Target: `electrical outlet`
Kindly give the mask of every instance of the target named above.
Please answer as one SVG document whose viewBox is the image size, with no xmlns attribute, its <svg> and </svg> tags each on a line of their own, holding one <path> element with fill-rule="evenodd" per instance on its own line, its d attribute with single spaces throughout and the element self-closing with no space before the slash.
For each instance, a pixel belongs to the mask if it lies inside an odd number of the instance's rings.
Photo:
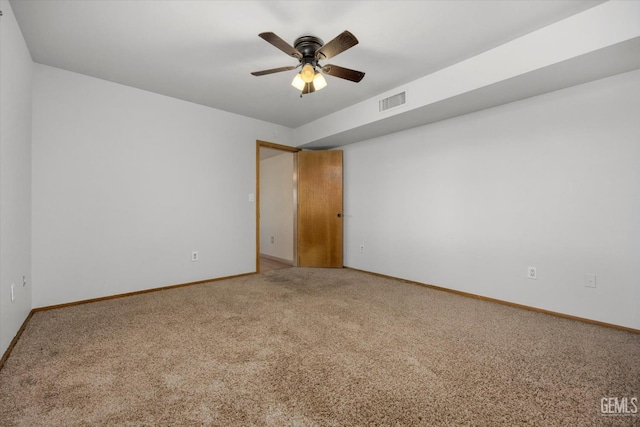
<svg viewBox="0 0 640 427">
<path fill-rule="evenodd" d="M 271 244 L 274 244 L 274 239 L 275 241 L 274 236 L 271 236 L 270 240 Z"/>
<path fill-rule="evenodd" d="M 585 277 L 585 287 L 596 288 L 596 275 L 594 274 L 586 274 Z"/>
<path fill-rule="evenodd" d="M 11 290 L 11 301 L 12 303 L 15 299 L 14 290 L 15 285 L 16 284 L 12 283 L 10 288 Z"/>
<path fill-rule="evenodd" d="M 536 267 L 530 266 L 529 266 L 527 271 L 527 275 L 528 279 L 531 279 L 536 280 L 537 278 L 537 271 Z"/>
<path fill-rule="evenodd" d="M 199 261 L 199 252 L 197 251 L 192 251 L 191 260 L 192 262 L 196 262 Z"/>
<path fill-rule="evenodd" d="M 360 246 L 360 252 L 363 253 L 364 251 L 364 246 L 362 243 Z"/>
<path fill-rule="evenodd" d="M 23 275 L 22 278 L 22 285 L 23 287 L 26 286 L 27 282 L 26 275 Z"/>
</svg>

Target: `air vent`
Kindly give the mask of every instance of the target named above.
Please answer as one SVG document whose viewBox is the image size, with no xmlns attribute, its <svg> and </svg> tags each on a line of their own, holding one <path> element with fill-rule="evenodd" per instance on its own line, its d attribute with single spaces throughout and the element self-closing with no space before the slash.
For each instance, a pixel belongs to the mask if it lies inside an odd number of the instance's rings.
<svg viewBox="0 0 640 427">
<path fill-rule="evenodd" d="M 406 100 L 405 91 L 381 100 L 379 102 L 379 112 L 385 111 L 392 108 L 405 104 Z"/>
</svg>

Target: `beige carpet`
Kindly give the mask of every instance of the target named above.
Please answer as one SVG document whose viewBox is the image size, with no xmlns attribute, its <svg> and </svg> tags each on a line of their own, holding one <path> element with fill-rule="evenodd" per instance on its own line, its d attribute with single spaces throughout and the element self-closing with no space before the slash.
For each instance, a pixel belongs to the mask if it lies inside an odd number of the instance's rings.
<svg viewBox="0 0 640 427">
<path fill-rule="evenodd" d="M 464 297 L 349 270 L 311 269 L 288 269 L 193 286 L 35 313 L 0 374 L 0 426 L 146 425 L 297 426 L 419 425 L 432 426 L 511 426 L 524 425 L 549 426 L 640 425 L 640 415 L 604 416 L 600 414 L 602 397 L 640 397 L 640 335 L 595 326 Z"/>
</svg>

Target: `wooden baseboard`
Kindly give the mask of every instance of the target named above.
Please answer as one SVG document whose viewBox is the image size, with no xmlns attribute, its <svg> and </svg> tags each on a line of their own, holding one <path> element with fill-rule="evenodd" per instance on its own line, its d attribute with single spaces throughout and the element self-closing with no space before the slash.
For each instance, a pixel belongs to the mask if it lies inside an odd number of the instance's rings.
<svg viewBox="0 0 640 427">
<path fill-rule="evenodd" d="M 344 267 L 346 268 L 379 277 L 395 280 L 405 283 L 451 293 L 462 296 L 500 304 L 512 307 L 540 313 L 562 318 L 614 329 L 633 333 L 640 334 L 640 330 L 628 327 L 599 321 L 566 314 L 538 308 L 502 300 L 461 291 L 404 279 L 391 276 L 353 268 L 349 267 Z"/>
<path fill-rule="evenodd" d="M 153 288 L 144 290 L 131 292 L 96 298 L 77 301 L 73 302 L 54 305 L 41 307 L 33 309 L 34 312 L 44 311 L 78 305 L 109 300 L 155 292 L 189 286 L 235 278 L 257 274 L 253 272 L 252 273 L 248 273 L 211 279 L 166 286 L 164 287 Z"/>
<path fill-rule="evenodd" d="M 34 313 L 34 310 L 31 310 L 14 337 L 10 343 L 7 349 L 0 360 L 0 371 L 3 367 L 11 352 L 17 343 L 28 323 Z"/>
<path fill-rule="evenodd" d="M 260 253 L 260 257 L 267 258 L 265 259 L 271 260 L 285 264 L 293 266 L 293 261 L 282 258 L 277 257 L 269 255 L 262 253 Z"/>
<path fill-rule="evenodd" d="M 206 283 L 247 276 L 256 274 L 255 272 L 236 275 L 179 284 L 131 292 L 84 300 L 36 308 L 32 309 L 16 334 L 0 360 L 0 370 L 1 370 L 12 351 L 22 334 L 33 314 L 37 312 L 50 310 L 79 305 L 138 295 L 183 287 L 191 286 Z"/>
</svg>

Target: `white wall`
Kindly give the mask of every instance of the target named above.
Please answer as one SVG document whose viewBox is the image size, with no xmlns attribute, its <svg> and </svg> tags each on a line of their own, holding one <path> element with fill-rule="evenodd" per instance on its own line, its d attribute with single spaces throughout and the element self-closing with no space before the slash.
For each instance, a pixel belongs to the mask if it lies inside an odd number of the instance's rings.
<svg viewBox="0 0 640 427">
<path fill-rule="evenodd" d="M 31 236 L 31 85 L 33 64 L 25 43 L 8 1 L 0 0 L 0 9 L 3 13 L 0 23 L 0 230 L 0 356 L 4 353 L 30 311 L 31 307 L 31 267 L 30 262 Z M 14 291 L 15 300 L 11 302 L 11 283 L 15 284 Z M 27 277 L 27 285 L 23 287 L 23 276 Z"/>
<path fill-rule="evenodd" d="M 282 154 L 260 161 L 260 253 L 293 262 L 294 232 L 294 200 L 293 195 L 294 185 L 293 154 L 286 152 Z M 271 237 L 275 239 L 271 244 Z"/>
<path fill-rule="evenodd" d="M 267 140 L 290 145 L 291 130 L 283 127 L 50 67 L 36 64 L 34 74 L 33 151 L 33 306 L 38 307 L 255 271 L 255 204 L 249 201 L 249 194 L 255 192 L 255 148 L 257 139 Z M 200 262 L 191 262 L 191 250 L 199 250 Z"/>
<path fill-rule="evenodd" d="M 356 268 L 619 325 L 640 329 L 640 119 L 640 71 L 636 71 L 344 147 L 345 179 L 345 265 Z M 597 274 L 597 289 L 584 286 L 584 274 Z M 538 280 L 526 279 L 527 266 L 537 266 Z M 359 253 L 359 244 L 365 244 L 365 253 Z"/>
</svg>

